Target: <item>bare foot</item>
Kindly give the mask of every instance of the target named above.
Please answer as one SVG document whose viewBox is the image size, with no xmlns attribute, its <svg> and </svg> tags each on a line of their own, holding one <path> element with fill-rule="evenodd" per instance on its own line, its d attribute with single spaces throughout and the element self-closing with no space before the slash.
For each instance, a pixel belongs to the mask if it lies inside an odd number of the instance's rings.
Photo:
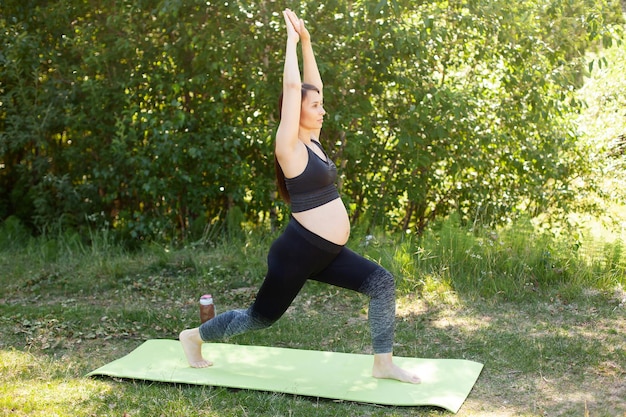
<svg viewBox="0 0 626 417">
<path fill-rule="evenodd" d="M 415 374 L 399 367 L 392 362 L 392 353 L 387 354 L 378 354 L 374 355 L 374 364 L 372 374 L 375 378 L 386 379 L 392 379 L 408 383 L 417 384 L 421 383 L 421 379 Z"/>
<path fill-rule="evenodd" d="M 202 356 L 201 348 L 203 342 L 199 334 L 199 330 L 196 328 L 182 331 L 179 335 L 179 339 L 182 345 L 185 354 L 190 366 L 194 368 L 203 368 L 214 365 L 213 363 L 204 359 Z"/>
</svg>

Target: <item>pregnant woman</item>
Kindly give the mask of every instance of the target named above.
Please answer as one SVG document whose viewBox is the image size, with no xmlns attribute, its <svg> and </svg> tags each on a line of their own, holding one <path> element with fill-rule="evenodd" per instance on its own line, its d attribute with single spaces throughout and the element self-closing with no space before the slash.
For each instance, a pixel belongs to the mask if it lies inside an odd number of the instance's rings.
<svg viewBox="0 0 626 417">
<path fill-rule="evenodd" d="M 337 169 L 320 144 L 319 137 L 325 113 L 323 105 L 323 85 L 312 48 L 310 35 L 303 22 L 289 8 L 283 12 L 287 30 L 287 38 L 281 102 L 281 118 L 275 142 L 276 175 L 281 196 L 290 204 L 292 214 L 290 221 L 282 234 L 272 244 L 268 254 L 268 268 L 266 276 L 251 306 L 246 309 L 226 311 L 198 327 L 180 332 L 180 340 L 190 366 L 200 368 L 213 365 L 202 356 L 202 344 L 245 332 L 269 327 L 284 314 L 307 280 L 311 279 L 363 293 L 369 297 L 368 319 L 370 326 L 374 353 L 372 373 L 373 377 L 391 379 L 412 383 L 420 383 L 418 376 L 395 365 L 392 356 L 395 315 L 395 284 L 393 276 L 381 266 L 355 253 L 346 247 L 350 232 L 349 217 L 335 185 Z M 301 80 L 296 46 L 301 42 L 304 72 Z"/>
</svg>

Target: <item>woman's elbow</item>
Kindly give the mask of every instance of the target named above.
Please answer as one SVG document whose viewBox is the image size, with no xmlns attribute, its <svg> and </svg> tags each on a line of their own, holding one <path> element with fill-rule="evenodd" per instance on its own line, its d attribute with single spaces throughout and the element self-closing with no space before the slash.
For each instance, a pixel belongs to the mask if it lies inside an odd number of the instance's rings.
<svg viewBox="0 0 626 417">
<path fill-rule="evenodd" d="M 284 92 L 289 91 L 294 91 L 294 90 L 299 92 L 302 88 L 302 85 L 300 81 L 292 80 L 284 80 L 283 83 L 283 90 Z"/>
</svg>

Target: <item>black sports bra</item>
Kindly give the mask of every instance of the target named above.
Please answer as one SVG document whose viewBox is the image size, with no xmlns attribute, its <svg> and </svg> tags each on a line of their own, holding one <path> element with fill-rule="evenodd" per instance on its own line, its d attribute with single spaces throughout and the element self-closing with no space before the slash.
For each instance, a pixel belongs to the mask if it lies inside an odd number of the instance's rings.
<svg viewBox="0 0 626 417">
<path fill-rule="evenodd" d="M 301 174 L 292 178 L 285 178 L 285 182 L 291 201 L 291 210 L 293 213 L 302 212 L 323 205 L 340 197 L 335 184 L 337 177 L 337 169 L 334 163 L 330 159 L 319 142 L 312 140 L 322 151 L 326 157 L 326 161 L 323 160 L 307 146 L 308 156 L 308 160 L 307 165 Z"/>
</svg>

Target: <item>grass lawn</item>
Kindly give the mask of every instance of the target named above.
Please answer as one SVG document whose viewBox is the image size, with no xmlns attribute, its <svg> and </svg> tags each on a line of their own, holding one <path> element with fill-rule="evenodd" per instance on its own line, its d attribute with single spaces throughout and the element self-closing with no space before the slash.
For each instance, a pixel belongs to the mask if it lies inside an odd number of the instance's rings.
<svg viewBox="0 0 626 417">
<path fill-rule="evenodd" d="M 0 333 L 0 414 L 15 416 L 194 416 L 444 416 L 452 413 L 429 407 L 384 407 L 265 392 L 84 377 L 86 373 L 124 355 L 152 337 L 176 339 L 179 330 L 198 324 L 197 298 L 204 292 L 213 292 L 219 310 L 247 307 L 263 277 L 265 251 L 272 236 L 257 236 L 239 244 L 227 243 L 170 251 L 155 245 L 133 254 L 103 244 L 86 247 L 68 238 L 29 244 L 18 250 L 7 249 L 0 252 Z M 602 289 L 570 285 L 575 276 L 559 281 L 543 273 L 545 267 L 530 267 L 518 277 L 520 283 L 504 285 L 489 296 L 468 284 L 468 279 L 437 273 L 447 268 L 413 262 L 415 281 L 405 275 L 410 269 L 402 244 L 381 238 L 377 244 L 359 248 L 368 256 L 389 264 L 398 278 L 399 292 L 395 352 L 398 356 L 471 359 L 486 365 L 470 396 L 457 416 L 624 416 L 626 412 L 626 299 L 622 262 L 610 286 L 602 279 Z M 363 353 L 371 353 L 365 297 L 310 281 L 284 317 L 270 329 L 231 338 L 232 343 Z M 444 260 L 462 272 L 473 261 L 496 272 L 494 253 L 465 251 L 467 258 Z M 433 258 L 436 249 L 413 246 L 416 259 L 427 250 Z M 537 274 L 535 283 L 524 276 Z"/>
</svg>

